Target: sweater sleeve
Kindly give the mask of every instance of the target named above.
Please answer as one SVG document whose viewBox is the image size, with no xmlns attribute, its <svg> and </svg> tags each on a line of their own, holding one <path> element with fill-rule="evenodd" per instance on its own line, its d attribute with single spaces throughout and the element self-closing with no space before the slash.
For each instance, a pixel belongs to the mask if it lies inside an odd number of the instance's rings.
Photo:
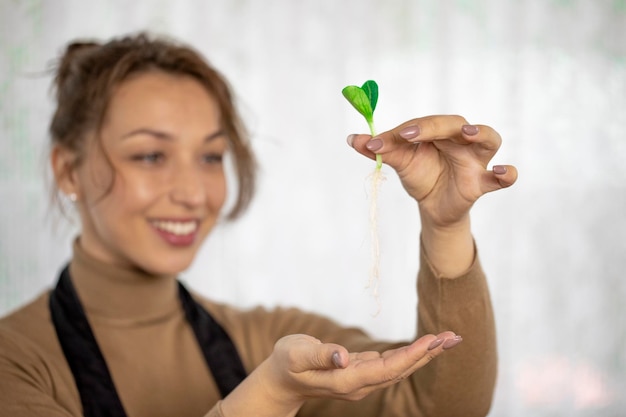
<svg viewBox="0 0 626 417">
<path fill-rule="evenodd" d="M 418 336 L 450 330 L 463 336 L 464 341 L 456 348 L 446 352 L 418 371 L 405 381 L 375 393 L 358 402 L 350 402 L 327 400 L 311 400 L 301 410 L 298 417 L 312 417 L 316 416 L 335 417 L 350 415 L 365 417 L 435 416 L 439 417 L 456 416 L 470 417 L 487 415 L 491 405 L 497 369 L 497 357 L 494 318 L 485 275 L 477 258 L 465 275 L 452 279 L 436 275 L 422 250 L 417 286 L 418 292 Z M 398 346 L 393 344 L 377 343 L 355 329 L 342 330 L 320 322 L 325 328 L 311 329 L 311 333 L 325 342 L 341 343 L 351 351 L 373 350 L 382 351 Z"/>
<path fill-rule="evenodd" d="M 463 343 L 439 356 L 405 380 L 386 389 L 377 391 L 357 402 L 317 399 L 307 401 L 298 413 L 298 417 L 343 417 L 348 416 L 371 417 L 443 417 L 454 416 L 475 417 L 487 415 L 491 405 L 497 369 L 497 357 L 494 318 L 486 279 L 477 256 L 468 272 L 454 279 L 436 275 L 422 249 L 420 257 L 420 269 L 417 280 L 418 301 L 417 335 L 434 334 L 449 330 L 463 336 Z M 250 372 L 271 354 L 275 343 L 278 339 L 289 334 L 304 333 L 329 343 L 338 343 L 353 352 L 366 351 L 383 351 L 407 344 L 376 341 L 360 329 L 343 327 L 329 319 L 295 309 L 278 308 L 270 311 L 260 308 L 244 312 L 222 305 L 209 304 L 207 306 L 230 334 L 238 348 L 246 369 Z M 216 407 L 209 416 L 222 417 Z"/>
<path fill-rule="evenodd" d="M 0 417 L 77 417 L 81 414 L 79 409 L 72 408 L 72 404 L 60 401 L 57 394 L 66 391 L 64 387 L 54 386 L 50 372 L 54 372 L 40 360 L 36 350 L 32 347 L 28 341 L 22 339 L 16 334 L 0 327 Z"/>
</svg>

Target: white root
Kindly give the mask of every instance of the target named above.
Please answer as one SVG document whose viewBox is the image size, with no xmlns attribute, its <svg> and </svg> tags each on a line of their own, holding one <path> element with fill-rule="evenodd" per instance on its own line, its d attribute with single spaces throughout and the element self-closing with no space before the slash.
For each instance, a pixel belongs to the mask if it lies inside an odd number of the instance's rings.
<svg viewBox="0 0 626 417">
<path fill-rule="evenodd" d="M 378 195 L 381 183 L 386 179 L 380 168 L 376 168 L 369 176 L 370 182 L 370 210 L 369 215 L 370 231 L 371 251 L 372 263 L 368 283 L 366 288 L 370 289 L 372 296 L 376 299 L 377 309 L 374 316 L 378 315 L 381 309 L 379 290 L 380 276 L 380 248 L 378 224 Z"/>
</svg>

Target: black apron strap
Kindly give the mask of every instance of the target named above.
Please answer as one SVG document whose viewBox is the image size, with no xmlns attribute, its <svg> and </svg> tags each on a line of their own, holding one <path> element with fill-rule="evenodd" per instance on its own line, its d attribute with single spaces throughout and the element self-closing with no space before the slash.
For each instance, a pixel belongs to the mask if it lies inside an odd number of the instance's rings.
<svg viewBox="0 0 626 417">
<path fill-rule="evenodd" d="M 63 351 L 73 375 L 79 392 L 85 417 L 127 417 L 118 395 L 105 360 L 94 336 L 69 275 L 69 265 L 61 273 L 57 285 L 51 293 L 49 304 L 52 320 Z M 195 301 L 183 285 L 179 281 L 179 296 L 187 319 L 191 325 L 209 368 L 223 397 L 227 395 L 247 376 L 235 346 L 228 335 L 206 310 Z"/>
<path fill-rule="evenodd" d="M 57 285 L 50 295 L 49 304 L 53 323 L 59 340 L 65 356 L 73 375 L 80 395 L 84 417 L 127 417 L 124 409 L 118 396 L 110 373 L 103 356 L 99 348 L 69 275 L 69 267 L 65 267 L 62 272 Z"/>
<path fill-rule="evenodd" d="M 187 319 L 192 327 L 207 363 L 223 397 L 227 396 L 238 384 L 246 378 L 246 372 L 235 346 L 229 336 L 210 314 L 197 303 L 193 299 L 185 287 L 179 281 L 179 294 Z"/>
</svg>

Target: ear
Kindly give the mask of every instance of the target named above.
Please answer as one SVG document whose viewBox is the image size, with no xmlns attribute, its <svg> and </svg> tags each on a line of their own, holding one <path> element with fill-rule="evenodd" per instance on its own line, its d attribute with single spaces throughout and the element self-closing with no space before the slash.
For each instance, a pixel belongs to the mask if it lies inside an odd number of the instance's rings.
<svg viewBox="0 0 626 417">
<path fill-rule="evenodd" d="M 77 157 L 76 152 L 64 147 L 57 145 L 55 145 L 50 155 L 50 161 L 52 170 L 58 189 L 66 195 L 74 197 L 77 199 L 80 198 L 80 190 L 77 172 Z"/>
</svg>

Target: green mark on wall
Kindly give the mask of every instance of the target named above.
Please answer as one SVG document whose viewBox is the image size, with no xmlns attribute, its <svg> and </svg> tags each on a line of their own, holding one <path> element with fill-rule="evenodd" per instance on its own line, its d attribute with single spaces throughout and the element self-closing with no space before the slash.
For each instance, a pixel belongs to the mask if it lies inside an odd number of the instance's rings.
<svg viewBox="0 0 626 417">
<path fill-rule="evenodd" d="M 485 9 L 485 5 L 484 1 L 472 0 L 457 0 L 456 3 L 457 7 L 464 12 L 472 15 L 476 17 L 483 16 L 487 14 Z"/>
<path fill-rule="evenodd" d="M 25 99 L 18 92 L 17 84 L 24 81 L 28 76 L 28 72 L 32 70 L 29 66 L 33 58 L 31 50 L 34 45 L 38 45 L 41 41 L 43 29 L 43 0 L 21 0 L 15 2 L 13 8 L 17 9 L 17 14 L 23 22 L 25 36 L 18 42 L 14 44 L 0 37 L 0 59 L 6 63 L 5 69 L 0 78 L 0 130 L 3 134 L 5 151 L 0 157 L 0 179 L 31 178 L 40 175 L 39 164 L 35 149 L 30 146 L 33 142 L 32 138 L 31 111 L 28 105 L 23 104 Z"/>
<path fill-rule="evenodd" d="M 570 8 L 576 6 L 577 0 L 553 0 L 553 2 L 556 6 L 566 8 Z"/>
<path fill-rule="evenodd" d="M 31 33 L 41 36 L 43 24 L 42 26 L 43 18 L 42 13 L 44 6 L 44 0 L 26 0 L 28 1 L 21 0 L 19 3 L 23 6 L 25 15 L 29 20 L 31 24 Z"/>
</svg>

